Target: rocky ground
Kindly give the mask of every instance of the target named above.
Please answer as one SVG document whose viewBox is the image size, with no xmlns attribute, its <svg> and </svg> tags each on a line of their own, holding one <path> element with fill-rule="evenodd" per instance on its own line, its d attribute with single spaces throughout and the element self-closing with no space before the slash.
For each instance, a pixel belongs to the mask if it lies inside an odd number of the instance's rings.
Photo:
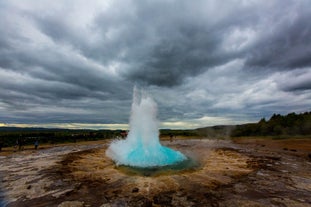
<svg viewBox="0 0 311 207">
<path fill-rule="evenodd" d="M 171 143 L 166 141 L 162 144 L 178 150 L 196 161 L 197 165 L 187 169 L 177 171 L 172 170 L 158 171 L 146 174 L 133 171 L 123 167 L 116 167 L 112 161 L 104 155 L 108 143 L 61 146 L 45 149 L 18 152 L 0 157 L 1 192 L 0 196 L 1 202 L 0 206 L 18 207 L 29 206 L 53 206 L 60 207 L 79 206 L 83 207 L 90 206 L 100 207 L 119 206 L 238 206 L 311 206 L 311 160 L 309 156 L 311 149 L 311 139 L 276 140 L 266 139 L 253 139 L 219 140 L 194 139 L 190 140 L 177 140 Z"/>
</svg>

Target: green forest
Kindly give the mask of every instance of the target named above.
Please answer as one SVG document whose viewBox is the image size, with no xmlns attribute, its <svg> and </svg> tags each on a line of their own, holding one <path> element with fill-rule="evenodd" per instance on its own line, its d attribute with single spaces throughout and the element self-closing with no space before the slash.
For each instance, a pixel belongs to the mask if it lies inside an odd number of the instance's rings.
<svg viewBox="0 0 311 207">
<path fill-rule="evenodd" d="M 231 133 L 231 137 L 252 136 L 284 136 L 284 137 L 288 136 L 307 135 L 311 135 L 311 112 L 300 113 L 302 114 L 291 113 L 283 116 L 279 114 L 273 114 L 267 122 L 264 118 L 257 123 L 238 125 L 235 128 Z"/>
</svg>

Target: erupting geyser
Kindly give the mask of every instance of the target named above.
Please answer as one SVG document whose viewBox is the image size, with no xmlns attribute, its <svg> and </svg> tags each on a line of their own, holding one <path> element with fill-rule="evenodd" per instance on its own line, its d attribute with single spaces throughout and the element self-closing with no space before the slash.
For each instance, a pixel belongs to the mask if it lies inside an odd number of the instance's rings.
<svg viewBox="0 0 311 207">
<path fill-rule="evenodd" d="M 116 162 L 117 165 L 124 165 L 136 167 L 146 167 L 165 166 L 175 164 L 183 161 L 187 159 L 186 156 L 179 152 L 163 146 L 160 144 L 159 139 L 158 122 L 156 118 L 157 110 L 157 106 L 153 99 L 145 93 L 138 91 L 134 86 L 133 99 L 130 121 L 130 130 L 126 140 L 116 140 L 112 142 L 106 152 L 106 155 Z"/>
</svg>

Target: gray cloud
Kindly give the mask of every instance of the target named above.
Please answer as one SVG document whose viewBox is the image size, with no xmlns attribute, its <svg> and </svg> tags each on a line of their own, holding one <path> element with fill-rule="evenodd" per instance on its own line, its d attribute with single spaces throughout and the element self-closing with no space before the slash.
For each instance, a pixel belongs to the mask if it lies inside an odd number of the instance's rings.
<svg viewBox="0 0 311 207">
<path fill-rule="evenodd" d="M 277 80 L 277 83 L 280 89 L 284 91 L 293 92 L 301 91 L 302 93 L 305 91 L 311 90 L 311 69 L 309 68 L 304 68 L 306 69 L 299 70 L 295 70 L 285 73 L 280 74 Z"/>
<path fill-rule="evenodd" d="M 301 3 L 303 4 L 286 5 L 278 12 L 270 14 L 269 22 L 264 25 L 266 30 L 262 35 L 262 38 L 258 40 L 254 47 L 250 52 L 250 55 L 248 56 L 247 65 L 263 67 L 275 67 L 279 69 L 288 69 L 310 67 L 311 61 L 309 57 L 311 56 L 311 27 L 308 22 L 311 17 L 311 9 L 307 2 Z"/>
<path fill-rule="evenodd" d="M 262 2 L 233 0 L 225 2 L 213 1 L 148 1 L 144 2 L 118 1 L 96 1 L 87 3 L 83 1 L 63 2 L 35 2 L 30 0 L 22 2 L 14 1 L 0 3 L 0 10 L 0 122 L 23 123 L 66 123 L 70 122 L 89 123 L 127 123 L 130 107 L 132 88 L 134 84 L 142 86 L 152 93 L 159 104 L 159 117 L 162 121 L 191 120 L 197 123 L 201 120 L 209 120 L 207 116 L 216 117 L 233 122 L 253 121 L 276 112 L 285 113 L 292 111 L 299 112 L 310 109 L 310 87 L 311 27 L 309 23 L 311 16 L 311 8 L 307 0 Z"/>
</svg>

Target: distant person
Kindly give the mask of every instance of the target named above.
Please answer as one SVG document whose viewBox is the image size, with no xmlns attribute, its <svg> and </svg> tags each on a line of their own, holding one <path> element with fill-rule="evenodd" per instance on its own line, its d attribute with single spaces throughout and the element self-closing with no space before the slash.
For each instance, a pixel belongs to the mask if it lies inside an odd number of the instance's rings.
<svg viewBox="0 0 311 207">
<path fill-rule="evenodd" d="M 18 140 L 17 138 L 14 146 L 14 153 L 16 151 L 19 144 Z"/>
<path fill-rule="evenodd" d="M 173 142 L 173 136 L 174 135 L 170 134 L 170 142 Z"/>
<path fill-rule="evenodd" d="M 23 150 L 23 146 L 24 142 L 23 138 L 19 138 L 18 141 L 19 150 Z"/>
<path fill-rule="evenodd" d="M 39 143 L 38 139 L 37 139 L 34 144 L 35 150 L 37 150 L 39 145 Z"/>
<path fill-rule="evenodd" d="M 22 146 L 22 139 L 20 138 L 18 138 L 17 142 L 18 146 L 18 150 L 21 150 Z"/>
</svg>

